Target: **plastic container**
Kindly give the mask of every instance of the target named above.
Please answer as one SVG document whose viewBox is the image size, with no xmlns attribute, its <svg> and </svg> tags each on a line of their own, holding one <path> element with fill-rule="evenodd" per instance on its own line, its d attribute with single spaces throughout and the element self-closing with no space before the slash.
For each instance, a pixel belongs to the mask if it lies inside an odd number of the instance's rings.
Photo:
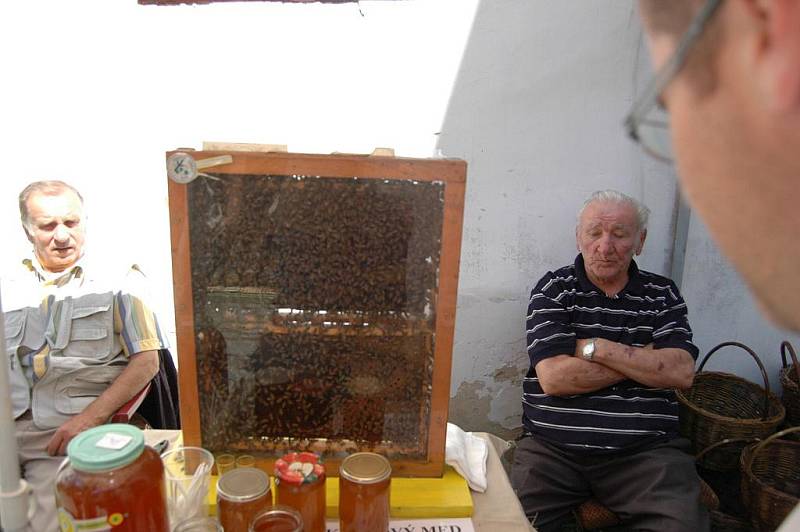
<svg viewBox="0 0 800 532">
<path fill-rule="evenodd" d="M 292 508 L 286 506 L 278 505 L 269 508 L 259 513 L 252 521 L 249 532 L 303 532 L 303 521 L 299 512 Z"/>
<path fill-rule="evenodd" d="M 217 513 L 220 523 L 223 527 L 225 532 L 248 532 L 250 523 L 259 512 L 272 505 L 272 494 L 270 490 L 269 475 L 257 468 L 236 468 L 222 475 L 217 483 Z"/>
<path fill-rule="evenodd" d="M 384 456 L 365 452 L 353 454 L 344 459 L 340 467 L 339 497 L 340 532 L 385 532 L 389 527 L 390 502 L 391 465 Z"/>
<path fill-rule="evenodd" d="M 139 428 L 125 424 L 109 424 L 90 429 L 76 436 L 67 447 L 67 460 L 56 476 L 56 500 L 61 530 L 105 530 L 110 528 L 117 532 L 132 531 L 170 532 L 164 481 L 164 467 L 158 453 L 144 444 L 144 434 Z"/>
<path fill-rule="evenodd" d="M 276 504 L 288 506 L 295 509 L 301 514 L 305 532 L 326 532 L 325 514 L 326 510 L 325 467 L 321 464 L 319 455 L 309 452 L 287 453 L 275 462 L 275 474 Z"/>
</svg>

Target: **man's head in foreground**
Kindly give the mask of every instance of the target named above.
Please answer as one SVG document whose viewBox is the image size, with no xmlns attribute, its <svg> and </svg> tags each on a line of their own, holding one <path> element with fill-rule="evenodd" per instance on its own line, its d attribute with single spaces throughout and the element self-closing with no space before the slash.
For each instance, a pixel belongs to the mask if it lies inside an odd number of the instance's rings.
<svg viewBox="0 0 800 532">
<path fill-rule="evenodd" d="M 682 55 L 685 59 L 670 75 L 662 77 L 662 88 L 653 95 L 669 114 L 673 157 L 686 197 L 708 225 L 713 237 L 745 278 L 769 316 L 780 325 L 800 331 L 800 245 L 796 236 L 800 230 L 800 3 L 796 0 L 639 0 L 655 69 L 670 70 L 670 59 Z M 681 39 L 691 25 L 696 37 Z"/>
</svg>

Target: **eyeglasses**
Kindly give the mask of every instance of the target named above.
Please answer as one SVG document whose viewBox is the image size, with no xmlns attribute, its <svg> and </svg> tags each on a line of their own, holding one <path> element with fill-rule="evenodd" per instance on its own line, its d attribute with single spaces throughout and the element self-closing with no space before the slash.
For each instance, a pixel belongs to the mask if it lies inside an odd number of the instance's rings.
<svg viewBox="0 0 800 532">
<path fill-rule="evenodd" d="M 662 66 L 637 100 L 623 123 L 630 137 L 641 145 L 648 154 L 662 161 L 671 162 L 673 158 L 669 127 L 669 117 L 667 111 L 660 102 L 661 93 L 685 64 L 690 50 L 702 34 L 712 16 L 721 4 L 723 0 L 708 0 L 691 22 L 689 27 L 682 37 L 669 60 Z"/>
</svg>

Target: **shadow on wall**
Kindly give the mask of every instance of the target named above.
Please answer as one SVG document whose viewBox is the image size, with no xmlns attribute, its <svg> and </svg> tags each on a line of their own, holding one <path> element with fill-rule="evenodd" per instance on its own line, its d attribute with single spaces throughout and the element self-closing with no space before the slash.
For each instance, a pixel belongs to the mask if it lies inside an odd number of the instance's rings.
<svg viewBox="0 0 800 532">
<path fill-rule="evenodd" d="M 583 201 L 594 189 L 617 188 L 642 199 L 653 208 L 649 245 L 639 264 L 649 270 L 665 274 L 671 258 L 676 190 L 672 168 L 656 168 L 624 134 L 621 123 L 643 81 L 649 77 L 649 66 L 633 1 L 601 0 L 590 3 L 551 2 L 544 0 L 524 2 L 480 0 L 451 96 L 437 146 L 445 157 L 461 157 L 469 163 L 451 387 L 450 420 L 466 430 L 488 431 L 507 438 L 519 433 L 521 422 L 521 382 L 528 369 L 524 322 L 528 296 L 534 283 L 546 272 L 571 262 L 575 255 L 574 229 L 575 215 Z"/>
</svg>

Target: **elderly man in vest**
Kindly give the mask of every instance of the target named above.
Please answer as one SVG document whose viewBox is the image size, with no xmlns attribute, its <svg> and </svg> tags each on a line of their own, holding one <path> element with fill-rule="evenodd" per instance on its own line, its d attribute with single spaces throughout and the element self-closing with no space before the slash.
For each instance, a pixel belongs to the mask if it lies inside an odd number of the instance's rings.
<svg viewBox="0 0 800 532">
<path fill-rule="evenodd" d="M 578 254 L 574 263 L 546 274 L 533 288 L 527 314 L 527 343 L 531 366 L 523 384 L 524 437 L 518 442 L 511 481 L 529 518 L 540 531 L 559 530 L 569 518 L 572 510 L 588 499 L 594 497 L 619 516 L 627 528 L 638 530 L 699 532 L 708 529 L 708 517 L 699 500 L 700 485 L 687 440 L 678 437 L 678 408 L 673 388 L 687 388 L 692 384 L 697 348 L 692 344 L 686 306 L 675 284 L 665 277 L 639 269 L 632 258 L 643 250 L 649 210 L 635 199 L 615 191 L 601 191 L 591 195 L 581 210 L 576 231 Z"/>
<path fill-rule="evenodd" d="M 33 246 L 32 255 L 21 261 L 18 271 L 3 279 L 2 294 L 5 317 L 6 348 L 9 364 L 15 425 L 22 474 L 33 489 L 38 508 L 30 526 L 35 532 L 58 530 L 53 484 L 56 471 L 71 439 L 84 430 L 107 422 L 113 414 L 147 384 L 158 371 L 158 349 L 166 347 L 155 317 L 141 298 L 143 276 L 136 266 L 116 271 L 97 271 L 84 251 L 86 228 L 82 197 L 76 189 L 62 181 L 40 181 L 28 185 L 19 195 L 19 206 L 24 232 Z"/>
</svg>

